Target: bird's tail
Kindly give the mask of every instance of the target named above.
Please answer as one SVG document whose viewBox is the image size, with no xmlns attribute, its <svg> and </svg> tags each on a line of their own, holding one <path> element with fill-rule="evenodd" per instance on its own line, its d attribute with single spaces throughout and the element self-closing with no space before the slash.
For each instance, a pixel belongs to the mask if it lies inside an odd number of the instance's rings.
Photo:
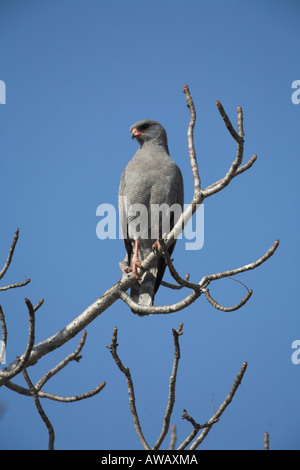
<svg viewBox="0 0 300 470">
<path fill-rule="evenodd" d="M 155 293 L 155 286 L 157 275 L 158 267 L 157 269 L 157 262 L 156 265 L 151 267 L 146 271 L 142 277 L 131 289 L 131 296 L 134 301 L 140 305 L 145 306 L 152 306 L 153 304 Z M 148 315 L 137 312 L 132 309 L 133 313 L 137 313 L 141 316 Z"/>
</svg>

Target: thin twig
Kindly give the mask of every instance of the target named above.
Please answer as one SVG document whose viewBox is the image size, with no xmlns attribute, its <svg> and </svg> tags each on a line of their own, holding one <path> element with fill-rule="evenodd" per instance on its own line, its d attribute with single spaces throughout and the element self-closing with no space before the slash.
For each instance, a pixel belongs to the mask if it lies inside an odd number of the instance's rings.
<svg viewBox="0 0 300 470">
<path fill-rule="evenodd" d="M 35 305 L 34 310 L 35 313 L 43 304 L 44 302 L 44 299 L 42 299 Z"/>
<path fill-rule="evenodd" d="M 264 434 L 264 450 L 269 450 L 269 434 L 270 433 L 266 432 Z"/>
<path fill-rule="evenodd" d="M 169 253 L 163 240 L 159 240 L 160 247 L 160 251 L 164 257 L 164 258 L 169 269 L 170 273 L 177 283 L 183 287 L 187 287 L 196 291 L 199 291 L 200 288 L 198 284 L 193 283 L 189 281 L 189 275 L 186 275 L 185 279 L 180 276 L 176 270 L 172 261 L 170 257 Z"/>
<path fill-rule="evenodd" d="M 80 340 L 78 346 L 74 352 L 70 354 L 62 361 L 49 371 L 36 383 L 35 388 L 37 395 L 41 398 L 46 398 L 60 402 L 69 403 L 82 400 L 93 396 L 99 393 L 105 386 L 106 382 L 102 383 L 89 392 L 74 396 L 63 397 L 58 395 L 56 395 L 41 391 L 41 389 L 46 383 L 49 380 L 62 369 L 73 360 L 78 362 L 81 357 L 79 354 L 84 346 L 87 334 L 86 331 L 84 331 Z M 8 381 L 5 385 L 12 390 L 19 393 L 24 395 L 31 396 L 31 391 L 23 388 L 18 385 Z M 38 308 L 38 306 L 42 305 L 42 301 L 40 301 L 35 308 Z"/>
<path fill-rule="evenodd" d="M 2 279 L 6 273 L 10 265 L 14 252 L 18 240 L 19 234 L 19 229 L 16 229 L 11 247 L 10 248 L 7 259 L 4 265 L 4 266 L 0 272 L 0 279 Z"/>
<path fill-rule="evenodd" d="M 202 195 L 204 199 L 211 196 L 225 188 L 237 174 L 238 169 L 241 164 L 243 159 L 244 145 L 244 140 L 243 138 L 244 134 L 242 122 L 243 120 L 243 114 L 242 109 L 240 106 L 237 108 L 239 133 L 236 132 L 223 107 L 221 103 L 218 101 L 216 101 L 217 107 L 224 121 L 227 128 L 232 136 L 235 140 L 237 144 L 237 148 L 236 157 L 225 176 L 217 182 L 211 185 L 202 191 Z M 247 167 L 251 166 L 248 161 Z"/>
<path fill-rule="evenodd" d="M 207 423 L 207 425 L 204 429 L 200 435 L 192 444 L 189 448 L 189 450 L 195 450 L 201 443 L 209 432 L 215 422 L 219 419 L 226 409 L 231 402 L 241 382 L 247 368 L 247 364 L 245 361 L 236 377 L 233 385 L 230 391 L 225 399 L 217 411 Z"/>
<path fill-rule="evenodd" d="M 25 282 L 16 283 L 9 285 L 0 287 L 0 291 L 5 291 L 13 288 L 17 288 L 25 286 L 29 283 L 30 283 L 31 280 L 29 278 L 24 281 Z"/>
<path fill-rule="evenodd" d="M 5 318 L 1 305 L 0 306 L 0 321 L 2 332 L 2 338 L 0 352 L 0 364 L 3 362 L 5 354 L 7 343 L 7 328 Z"/>
<path fill-rule="evenodd" d="M 103 382 L 92 390 L 88 392 L 74 396 L 65 396 L 67 397 L 51 394 L 40 390 L 36 392 L 40 398 L 44 398 L 49 399 L 55 401 L 66 403 L 70 403 L 78 401 L 92 397 L 99 393 L 105 386 L 107 382 Z M 6 387 L 13 391 L 25 396 L 31 396 L 30 390 L 23 387 L 8 380 L 5 384 Z"/>
<path fill-rule="evenodd" d="M 253 155 L 248 162 L 238 168 L 233 176 L 233 178 L 243 173 L 252 167 L 254 163 L 255 163 L 257 159 L 257 155 Z M 213 183 L 206 188 L 204 189 L 207 191 L 208 191 L 217 186 L 221 184 L 223 180 L 223 178 L 218 181 Z"/>
<path fill-rule="evenodd" d="M 176 431 L 176 425 L 173 424 L 171 427 L 170 437 L 170 441 L 168 450 L 173 450 L 175 449 L 176 439 L 177 438 Z"/>
<path fill-rule="evenodd" d="M 232 307 L 225 307 L 221 305 L 212 298 L 210 294 L 209 289 L 204 289 L 202 290 L 204 293 L 206 298 L 213 307 L 224 312 L 231 312 L 236 310 L 240 308 L 244 305 L 245 305 L 252 295 L 253 291 L 249 290 L 247 294 L 239 303 Z"/>
<path fill-rule="evenodd" d="M 12 243 L 8 254 L 7 259 L 1 271 L 0 272 L 0 280 L 4 277 L 11 263 L 15 249 L 19 236 L 19 229 L 16 229 Z M 0 287 L 0 291 L 5 291 L 14 288 L 22 287 L 26 285 L 30 282 L 30 279 L 26 279 L 24 282 L 16 283 L 9 285 Z"/>
<path fill-rule="evenodd" d="M 242 140 L 243 136 L 236 132 L 222 105 L 220 101 L 216 100 L 216 104 L 219 112 L 228 130 L 234 139 L 234 140 L 238 141 Z M 242 108 L 238 106 L 238 122 L 241 123 L 242 121 Z"/>
<path fill-rule="evenodd" d="M 174 284 L 164 281 L 163 282 L 162 280 L 160 285 L 174 290 L 180 290 L 184 287 L 182 285 Z"/>
<path fill-rule="evenodd" d="M 161 285 L 174 290 L 180 290 L 185 286 L 177 284 L 176 285 L 162 280 Z M 189 272 L 187 275 L 186 273 L 185 280 L 187 280 L 188 281 L 190 276 Z"/>
<path fill-rule="evenodd" d="M 60 371 L 73 360 L 79 361 L 78 360 L 80 359 L 79 354 L 83 347 L 85 343 L 87 334 L 86 331 L 84 331 L 81 338 L 79 343 L 78 346 L 74 352 L 70 354 L 52 369 L 45 374 L 37 383 L 35 387 L 38 392 L 45 384 L 51 378 Z"/>
<path fill-rule="evenodd" d="M 196 118 L 196 113 L 193 101 L 188 86 L 184 84 L 183 89 L 187 103 L 187 105 L 190 111 L 190 122 L 188 128 L 188 146 L 193 176 L 194 182 L 194 195 L 197 195 L 201 189 L 201 182 L 199 174 L 198 165 L 196 156 L 196 152 L 194 146 L 194 139 L 193 135 Z"/>
<path fill-rule="evenodd" d="M 53 427 L 49 419 L 43 409 L 39 400 L 37 391 L 31 381 L 25 368 L 23 368 L 22 372 L 26 382 L 30 390 L 36 407 L 39 413 L 47 428 L 49 435 L 49 442 L 48 446 L 49 450 L 54 450 L 54 445 L 55 435 Z"/>
<path fill-rule="evenodd" d="M 129 403 L 132 416 L 136 432 L 140 440 L 142 445 L 145 450 L 150 450 L 150 448 L 144 437 L 139 420 L 136 408 L 135 401 L 134 387 L 129 368 L 124 366 L 122 362 L 117 353 L 117 333 L 118 331 L 116 327 L 113 330 L 111 346 L 108 346 L 114 360 L 121 372 L 125 375 L 126 379 L 129 396 Z"/>
<path fill-rule="evenodd" d="M 211 395 L 211 400 L 214 413 L 215 414 L 216 410 L 215 412 L 215 407 L 213 397 L 213 392 Z"/>
<path fill-rule="evenodd" d="M 168 431 L 171 417 L 175 401 L 175 396 L 176 382 L 178 367 L 180 356 L 180 352 L 179 337 L 182 333 L 183 323 L 180 323 L 178 330 L 172 329 L 174 342 L 174 359 L 172 371 L 169 384 L 169 394 L 167 406 L 164 418 L 163 428 L 159 437 L 152 450 L 158 450 L 163 442 Z"/>
<path fill-rule="evenodd" d="M 197 435 L 200 429 L 202 429 L 206 428 L 210 426 L 219 420 L 219 418 L 214 418 L 216 419 L 212 422 L 208 422 L 202 425 L 198 423 L 189 415 L 188 414 L 186 410 L 183 410 L 182 420 L 183 419 L 184 419 L 188 421 L 193 425 L 193 429 L 189 436 L 187 437 L 177 449 L 178 450 L 184 450 L 192 441 Z"/>
<path fill-rule="evenodd" d="M 196 300 L 200 297 L 202 291 L 194 291 L 191 293 L 184 299 L 174 304 L 165 306 L 148 306 L 140 305 L 134 301 L 132 299 L 126 292 L 120 291 L 119 296 L 129 307 L 137 313 L 146 314 L 150 315 L 151 314 L 168 314 L 176 312 L 181 310 L 192 304 Z"/>
<path fill-rule="evenodd" d="M 261 257 L 256 261 L 249 264 L 236 269 L 234 269 L 214 274 L 210 275 L 207 275 L 203 277 L 199 284 L 201 287 L 205 287 L 211 282 L 223 278 L 228 277 L 244 272 L 251 270 L 256 268 L 262 264 L 274 254 L 279 245 L 279 240 L 276 240 L 270 249 Z"/>
<path fill-rule="evenodd" d="M 42 398 L 45 398 L 60 402 L 67 403 L 71 403 L 80 401 L 86 399 L 90 398 L 98 394 L 106 386 L 106 382 L 103 382 L 97 386 L 89 392 L 85 392 L 81 394 L 77 395 L 64 397 L 62 396 L 56 395 L 41 391 L 38 392 L 38 396 Z"/>
<path fill-rule="evenodd" d="M 29 332 L 27 346 L 23 355 L 16 361 L 16 365 L 11 369 L 7 371 L 4 368 L 0 373 L 0 378 L 4 379 L 4 384 L 6 380 L 11 378 L 18 374 L 23 368 L 27 366 L 28 361 L 34 345 L 35 337 L 35 314 L 34 309 L 30 301 L 26 298 L 24 298 L 28 310 L 29 318 Z"/>
</svg>

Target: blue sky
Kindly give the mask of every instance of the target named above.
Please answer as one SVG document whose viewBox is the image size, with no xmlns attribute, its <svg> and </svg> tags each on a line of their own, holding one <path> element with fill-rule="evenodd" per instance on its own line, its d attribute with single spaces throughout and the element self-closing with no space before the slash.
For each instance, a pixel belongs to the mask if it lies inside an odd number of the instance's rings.
<svg viewBox="0 0 300 470">
<path fill-rule="evenodd" d="M 262 449 L 264 431 L 269 431 L 271 449 L 299 449 L 299 417 L 300 366 L 292 363 L 292 342 L 300 339 L 299 300 L 299 105 L 292 104 L 292 81 L 300 79 L 298 55 L 300 5 L 296 0 L 230 1 L 175 0 L 129 1 L 76 0 L 70 1 L 0 0 L 0 79 L 6 83 L 6 104 L 0 107 L 1 137 L 1 201 L 0 261 L 4 263 L 16 227 L 21 231 L 12 266 L 0 285 L 18 282 L 29 276 L 32 283 L 21 289 L 2 292 L 0 301 L 8 322 L 7 363 L 23 352 L 27 340 L 28 322 L 24 296 L 35 304 L 42 297 L 46 302 L 37 314 L 36 343 L 59 331 L 120 278 L 119 262 L 125 253 L 122 240 L 98 240 L 96 210 L 100 203 L 116 204 L 121 172 L 137 149 L 137 142 L 130 139 L 129 126 L 138 120 L 150 117 L 162 123 L 167 130 L 171 156 L 181 168 L 185 183 L 185 203 L 191 199 L 193 187 L 186 137 L 189 115 L 182 90 L 184 82 L 189 85 L 197 111 L 195 142 L 203 188 L 224 175 L 235 156 L 236 147 L 216 108 L 215 101 L 219 99 L 235 125 L 237 105 L 243 106 L 245 134 L 245 162 L 255 153 L 259 157 L 252 169 L 235 179 L 225 190 L 205 201 L 205 241 L 201 251 L 187 251 L 179 240 L 174 255 L 176 269 L 183 275 L 188 272 L 197 283 L 203 275 L 241 266 L 257 259 L 279 238 L 281 245 L 273 257 L 258 269 L 236 277 L 255 292 L 245 307 L 230 314 L 215 310 L 203 297 L 186 310 L 167 316 L 136 317 L 120 300 L 87 327 L 87 340 L 80 363 L 73 363 L 48 383 L 44 391 L 67 396 L 86 392 L 105 380 L 108 384 L 98 396 L 71 405 L 47 401 L 41 402 L 56 431 L 56 449 L 141 449 L 131 418 L 125 381 L 105 346 L 110 344 L 113 327 L 118 326 L 119 355 L 131 371 L 136 390 L 136 403 L 145 437 L 152 446 L 161 432 L 173 359 L 172 329 L 184 322 L 175 408 L 171 422 L 177 426 L 178 445 L 192 429 L 181 417 L 184 408 L 201 424 L 213 415 L 211 396 L 217 408 L 226 396 L 243 361 L 249 362 L 247 372 L 233 402 L 203 442 L 202 449 Z M 1 449 L 47 449 L 47 432 L 30 399 L 2 388 Z M 243 286 L 226 278 L 210 286 L 211 294 L 225 306 L 235 305 L 246 293 Z M 79 337 L 41 360 L 28 371 L 34 382 L 77 347 Z M 162 286 L 156 298 L 156 305 L 172 304 L 186 293 L 172 292 Z M 14 380 L 24 386 L 22 376 Z"/>
</svg>

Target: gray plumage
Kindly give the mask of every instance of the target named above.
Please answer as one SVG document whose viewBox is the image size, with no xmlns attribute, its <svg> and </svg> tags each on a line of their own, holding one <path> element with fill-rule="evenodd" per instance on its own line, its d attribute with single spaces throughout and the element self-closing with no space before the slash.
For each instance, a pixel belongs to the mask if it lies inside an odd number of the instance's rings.
<svg viewBox="0 0 300 470">
<path fill-rule="evenodd" d="M 180 170 L 170 157 L 168 147 L 166 131 L 160 123 L 152 120 L 144 120 L 136 123 L 130 127 L 132 138 L 136 138 L 140 146 L 133 158 L 127 165 L 122 173 L 119 191 L 119 210 L 123 236 L 127 254 L 128 267 L 134 268 L 136 243 L 138 243 L 138 258 L 137 265 L 145 259 L 153 249 L 152 247 L 158 238 L 162 238 L 164 229 L 164 215 L 157 219 L 150 210 L 163 204 L 169 207 L 175 204 L 182 209 L 183 203 L 183 180 Z M 164 259 L 160 257 L 147 271 L 142 273 L 136 283 L 131 289 L 131 295 L 134 301 L 141 305 L 149 306 L 153 305 L 154 297 L 161 283 L 166 266 Z M 170 213 L 170 226 L 168 231 L 172 229 L 180 214 L 175 211 Z M 144 206 L 147 210 L 146 223 L 142 216 L 142 210 L 136 211 Z M 169 248 L 170 255 L 175 246 L 175 241 Z M 142 220 L 142 224 L 137 224 L 138 217 Z"/>
</svg>

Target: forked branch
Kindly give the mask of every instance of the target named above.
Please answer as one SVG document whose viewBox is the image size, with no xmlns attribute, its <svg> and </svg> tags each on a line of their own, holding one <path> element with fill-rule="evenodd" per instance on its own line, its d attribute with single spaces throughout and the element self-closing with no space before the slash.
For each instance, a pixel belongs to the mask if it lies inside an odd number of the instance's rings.
<svg viewBox="0 0 300 470">
<path fill-rule="evenodd" d="M 177 450 L 184 450 L 190 444 L 189 450 L 193 450 L 197 449 L 209 432 L 214 424 L 218 422 L 221 416 L 225 410 L 231 402 L 241 382 L 247 368 L 247 364 L 245 361 L 242 366 L 235 379 L 230 391 L 223 402 L 218 409 L 209 420 L 205 424 L 201 425 L 197 423 L 193 418 L 189 416 L 185 409 L 181 419 L 185 419 L 193 424 L 193 429 L 189 436 L 181 443 Z M 204 429 L 203 430 L 199 437 L 195 439 L 197 435 L 200 429 Z M 194 442 L 191 444 L 194 438 Z"/>
<path fill-rule="evenodd" d="M 81 357 L 79 354 L 83 347 L 86 337 L 86 332 L 84 332 L 78 346 L 74 352 L 68 356 L 55 367 L 48 372 L 39 380 L 35 386 L 32 383 L 28 373 L 27 368 L 31 364 L 29 360 L 31 354 L 34 346 L 35 336 L 35 314 L 42 305 L 45 300 L 41 299 L 34 308 L 29 299 L 25 298 L 25 303 L 27 307 L 29 319 L 29 331 L 27 345 L 24 353 L 20 358 L 19 355 L 11 366 L 0 371 L 0 380 L 1 384 L 5 384 L 8 388 L 20 394 L 34 398 L 33 399 L 36 407 L 48 430 L 49 438 L 48 449 L 54 449 L 54 443 L 55 435 L 53 427 L 49 419 L 44 411 L 39 398 L 48 398 L 54 400 L 68 403 L 81 400 L 95 395 L 101 391 L 105 386 L 105 382 L 99 385 L 92 391 L 72 397 L 62 397 L 44 392 L 41 390 L 45 383 L 73 360 L 78 362 Z M 2 339 L 0 353 L 0 363 L 2 363 L 7 345 L 7 327 L 4 313 L 0 304 L 0 321 L 2 332 Z M 0 280 L 5 275 L 11 263 L 15 248 L 18 240 L 19 230 L 16 230 L 15 236 L 8 255 L 7 260 L 0 274 Z M 21 371 L 29 388 L 25 388 L 10 381 L 10 379 L 20 373 Z M 19 283 L 8 286 L 0 290 L 6 290 L 13 287 L 22 287 L 25 283 Z"/>
<path fill-rule="evenodd" d="M 240 385 L 244 375 L 247 368 L 247 364 L 245 361 L 242 366 L 235 379 L 231 389 L 225 399 L 216 412 L 212 417 L 207 423 L 207 424 L 198 438 L 196 438 L 189 448 L 189 450 L 195 450 L 200 445 L 211 429 L 213 425 L 217 422 L 228 406 L 231 402 L 237 390 Z"/>
<path fill-rule="evenodd" d="M 234 275 L 254 269 L 262 264 L 274 254 L 279 245 L 278 239 L 273 245 L 262 257 L 251 263 L 238 268 L 210 275 L 204 276 L 197 284 L 181 277 L 176 270 L 166 250 L 163 241 L 161 244 L 162 248 L 161 255 L 165 257 L 171 275 L 179 285 L 193 290 L 193 292 L 189 294 L 182 300 L 174 304 L 165 306 L 143 306 L 136 303 L 126 292 L 122 291 L 118 292 L 120 297 L 131 309 L 143 314 L 168 314 L 176 312 L 185 308 L 193 303 L 204 293 L 206 298 L 216 309 L 228 312 L 236 310 L 242 307 L 249 300 L 252 295 L 253 291 L 249 290 L 247 295 L 236 305 L 232 307 L 224 307 L 217 302 L 212 298 L 208 289 L 207 288 L 212 281 L 216 281 L 223 278 L 230 277 Z"/>
<path fill-rule="evenodd" d="M 39 414 L 44 422 L 46 426 L 48 431 L 49 437 L 48 449 L 50 450 L 54 450 L 54 445 L 55 435 L 53 427 L 48 417 L 43 409 L 38 396 L 38 393 L 31 381 L 28 374 L 26 369 L 24 367 L 22 371 L 22 372 L 26 382 L 28 386 L 34 401 L 37 410 Z"/>
<path fill-rule="evenodd" d="M 19 229 L 16 229 L 12 243 L 8 254 L 7 259 L 1 271 L 0 272 L 0 280 L 4 277 L 11 263 L 15 249 L 19 236 Z M 22 287 L 26 285 L 30 282 L 30 279 L 27 279 L 23 282 L 22 282 L 0 287 L 0 291 L 4 291 L 9 289 L 14 288 Z"/>
<path fill-rule="evenodd" d="M 221 416 L 232 400 L 241 382 L 247 367 L 247 363 L 245 361 L 237 375 L 229 393 L 219 408 L 207 422 L 203 424 L 198 423 L 184 410 L 182 418 L 192 423 L 193 429 L 187 437 L 179 446 L 176 450 L 184 450 L 190 445 L 189 450 L 195 450 L 202 442 L 214 424 L 218 422 Z M 169 395 L 162 430 L 152 450 L 158 450 L 162 445 L 169 430 L 171 418 L 175 402 L 175 392 L 180 352 L 179 338 L 182 334 L 183 323 L 182 322 L 177 330 L 173 329 L 174 347 L 174 359 L 172 371 L 169 384 Z M 150 451 L 150 447 L 143 434 L 136 406 L 136 399 L 134 391 L 134 387 L 132 377 L 129 368 L 124 366 L 117 352 L 117 328 L 115 327 L 113 331 L 111 346 L 107 346 L 110 351 L 115 362 L 121 372 L 125 375 L 128 389 L 130 409 L 136 432 L 144 449 Z M 169 449 L 174 449 L 176 437 L 176 426 L 171 426 L 171 435 Z M 200 430 L 203 430 L 200 436 L 196 438 Z"/>
<path fill-rule="evenodd" d="M 158 450 L 161 446 L 168 432 L 172 413 L 175 401 L 175 394 L 176 382 L 180 353 L 179 338 L 182 334 L 183 323 L 181 323 L 177 330 L 173 329 L 174 348 L 174 359 L 172 371 L 169 384 L 169 394 L 162 430 L 152 450 Z M 133 382 L 129 368 L 124 366 L 117 352 L 117 328 L 115 327 L 113 331 L 111 346 L 107 346 L 110 351 L 115 362 L 121 372 L 125 375 L 128 389 L 130 409 L 136 432 L 144 449 L 150 451 L 150 447 L 143 434 L 135 402 L 136 402 Z M 175 436 L 173 432 L 170 447 L 174 445 Z"/>
</svg>

